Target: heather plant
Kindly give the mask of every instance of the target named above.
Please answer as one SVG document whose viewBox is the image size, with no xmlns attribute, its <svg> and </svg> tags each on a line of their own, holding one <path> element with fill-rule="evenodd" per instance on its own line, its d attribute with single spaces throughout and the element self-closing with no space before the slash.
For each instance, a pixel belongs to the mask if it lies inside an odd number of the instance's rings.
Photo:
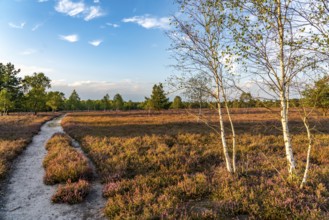
<svg viewBox="0 0 329 220">
<path fill-rule="evenodd" d="M 78 182 L 71 182 L 69 179 L 66 184 L 60 185 L 55 193 L 52 197 L 52 202 L 57 203 L 65 203 L 72 204 L 81 203 L 88 194 L 90 190 L 90 185 L 88 181 L 80 179 Z"/>
<path fill-rule="evenodd" d="M 49 120 L 57 115 L 51 115 L 41 114 L 37 116 L 25 115 L 19 115 L 12 113 L 7 116 L 1 116 L 0 125 L 0 179 L 4 178 L 10 169 L 11 165 L 15 158 L 19 156 L 28 144 L 32 139 L 33 135 L 35 135 L 39 130 L 41 126 L 45 121 Z"/>
<path fill-rule="evenodd" d="M 148 112 L 112 113 L 75 113 L 67 116 L 63 121 L 64 129 L 81 142 L 84 150 L 94 162 L 104 184 L 103 194 L 108 200 L 104 210 L 107 217 L 111 219 L 222 219 L 243 216 L 253 219 L 313 219 L 328 218 L 329 202 L 328 198 L 329 180 L 329 162 L 328 127 L 327 118 L 320 116 L 320 123 L 316 123 L 318 129 L 322 133 L 315 133 L 309 181 L 301 190 L 299 186 L 301 179 L 289 179 L 282 147 L 282 133 L 276 129 L 275 113 L 268 113 L 259 109 L 255 109 L 247 114 L 242 111 L 235 111 L 237 129 L 240 139 L 237 143 L 238 167 L 236 176 L 229 174 L 224 167 L 224 157 L 222 151 L 218 149 L 216 135 L 204 125 L 193 122 L 193 118 L 185 118 L 176 112 L 171 111 L 160 114 L 148 116 Z M 307 140 L 300 129 L 293 129 L 294 137 L 292 144 L 299 147 L 295 152 L 297 161 L 306 161 L 306 146 Z M 296 116 L 290 119 L 297 127 L 301 127 Z M 303 173 L 303 166 L 297 166 L 298 175 Z"/>
<path fill-rule="evenodd" d="M 46 145 L 47 150 L 48 148 L 48 153 L 44 159 L 43 164 L 46 172 L 45 173 L 44 180 L 45 184 L 54 185 L 52 184 L 67 182 L 69 179 L 73 182 L 77 181 L 80 179 L 89 179 L 92 175 L 92 171 L 89 165 L 87 160 L 82 153 L 78 152 L 70 146 L 71 142 L 69 137 L 65 134 L 57 133 L 50 139 Z"/>
</svg>

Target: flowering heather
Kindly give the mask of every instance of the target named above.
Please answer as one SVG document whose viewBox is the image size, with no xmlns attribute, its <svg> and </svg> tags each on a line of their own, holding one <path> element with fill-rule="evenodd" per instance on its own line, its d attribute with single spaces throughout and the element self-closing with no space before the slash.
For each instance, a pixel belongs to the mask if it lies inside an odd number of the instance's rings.
<svg viewBox="0 0 329 220">
<path fill-rule="evenodd" d="M 149 115 L 148 112 L 138 111 L 133 112 L 81 113 L 71 113 L 63 121 L 64 130 L 80 141 L 84 150 L 94 162 L 104 183 L 103 196 L 107 197 L 108 201 L 104 211 L 109 219 L 216 219 L 238 217 L 247 217 L 253 219 L 329 219 L 329 118 L 313 114 L 311 122 L 316 128 L 308 182 L 303 189 L 298 188 L 304 171 L 307 149 L 307 139 L 297 112 L 291 109 L 292 140 L 297 161 L 301 161 L 297 167 L 297 175 L 292 179 L 288 178 L 283 139 L 277 121 L 278 108 L 272 114 L 265 109 L 238 109 L 233 111 L 237 132 L 237 174 L 233 175 L 226 171 L 218 134 L 184 111 L 166 111 Z M 210 125 L 217 126 L 216 113 L 209 110 L 204 113 Z"/>
<path fill-rule="evenodd" d="M 0 116 L 0 179 L 4 178 L 6 173 L 8 173 L 10 167 L 13 161 L 25 148 L 32 139 L 35 134 L 37 134 L 42 124 L 57 115 L 43 114 L 39 114 L 38 116 L 28 115 L 11 114 L 7 116 Z"/>
</svg>

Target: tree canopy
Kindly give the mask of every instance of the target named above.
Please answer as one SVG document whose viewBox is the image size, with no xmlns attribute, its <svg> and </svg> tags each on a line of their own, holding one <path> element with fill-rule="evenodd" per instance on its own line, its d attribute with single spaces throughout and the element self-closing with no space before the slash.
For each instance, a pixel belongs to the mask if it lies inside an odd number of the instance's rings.
<svg viewBox="0 0 329 220">
<path fill-rule="evenodd" d="M 0 91 L 0 106 L 1 116 L 4 112 L 4 114 L 7 114 L 10 109 L 14 106 L 12 101 L 10 100 L 12 99 L 11 95 L 8 91 L 7 89 L 3 89 L 1 90 Z"/>
<path fill-rule="evenodd" d="M 68 109 L 71 110 L 79 110 L 80 105 L 81 101 L 81 100 L 78 94 L 75 89 L 74 89 L 68 99 L 66 103 Z"/>
<path fill-rule="evenodd" d="M 52 111 L 56 111 L 60 108 L 64 108 L 64 106 L 65 98 L 64 93 L 56 91 L 50 91 L 47 95 L 47 100 L 46 105 L 52 109 Z"/>
<path fill-rule="evenodd" d="M 124 101 L 121 95 L 120 94 L 116 94 L 113 98 L 113 103 L 115 111 L 116 110 L 122 110 L 124 106 Z"/>
<path fill-rule="evenodd" d="M 308 87 L 303 93 L 307 103 L 309 106 L 318 108 L 322 111 L 323 115 L 326 115 L 329 110 L 329 76 L 326 76 L 322 78 L 316 81 L 315 81 L 314 85 Z"/>
<path fill-rule="evenodd" d="M 168 99 L 165 94 L 162 83 L 159 83 L 159 85 L 155 84 L 153 87 L 151 97 L 146 99 L 147 104 L 146 105 L 148 109 L 159 110 L 164 109 L 168 109 L 170 104 Z"/>
<path fill-rule="evenodd" d="M 47 96 L 46 89 L 51 87 L 50 80 L 44 73 L 35 73 L 31 76 L 26 76 L 23 80 L 23 86 L 26 96 L 26 102 L 28 107 L 33 110 L 36 115 L 38 111 L 39 111 L 45 108 L 47 99 Z"/>
<path fill-rule="evenodd" d="M 175 97 L 171 105 L 171 108 L 174 109 L 179 109 L 183 108 L 183 105 L 182 100 L 180 96 L 175 96 Z"/>
</svg>

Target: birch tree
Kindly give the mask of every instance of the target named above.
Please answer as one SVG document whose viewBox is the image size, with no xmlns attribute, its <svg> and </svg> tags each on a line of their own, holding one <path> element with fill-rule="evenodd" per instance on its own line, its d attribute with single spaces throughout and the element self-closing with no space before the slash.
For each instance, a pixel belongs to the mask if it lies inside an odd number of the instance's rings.
<svg viewBox="0 0 329 220">
<path fill-rule="evenodd" d="M 307 32 L 307 36 L 309 44 L 307 45 L 307 49 L 312 51 L 316 51 L 319 56 L 329 57 L 329 0 L 296 0 L 296 6 L 295 10 L 300 17 L 299 23 L 302 28 Z"/>
<path fill-rule="evenodd" d="M 174 30 L 168 33 L 172 43 L 171 48 L 173 56 L 176 61 L 175 69 L 181 73 L 170 78 L 171 84 L 176 84 L 179 89 L 185 89 L 190 86 L 187 82 L 194 77 L 200 75 L 210 80 L 206 88 L 202 88 L 215 99 L 219 122 L 219 129 L 212 127 L 220 136 L 225 161 L 228 172 L 233 173 L 236 171 L 235 158 L 235 133 L 234 126 L 227 103 L 228 98 L 227 93 L 230 78 L 228 62 L 223 62 L 224 59 L 229 60 L 228 48 L 231 46 L 226 42 L 226 30 L 225 26 L 227 19 L 224 13 L 224 3 L 219 0 L 185 0 L 181 1 L 177 1 L 181 8 L 181 15 L 173 17 L 173 22 Z M 232 145 L 231 149 L 232 153 L 232 158 L 229 153 L 229 147 L 227 141 L 227 130 L 224 125 L 223 112 L 222 108 L 226 108 L 227 115 L 229 120 L 232 133 Z"/>
<path fill-rule="evenodd" d="M 300 26 L 300 16 L 296 11 L 296 2 L 289 0 L 271 0 L 267 1 L 255 0 L 241 0 L 230 3 L 231 9 L 231 14 L 232 30 L 236 43 L 237 51 L 250 72 L 254 75 L 266 94 L 273 95 L 274 98 L 280 100 L 281 123 L 286 156 L 290 175 L 294 175 L 296 168 L 296 163 L 294 158 L 293 147 L 291 141 L 291 133 L 289 127 L 289 104 L 291 84 L 295 77 L 313 69 L 319 61 L 315 52 L 306 49 L 310 43 L 304 28 Z"/>
<path fill-rule="evenodd" d="M 306 99 L 305 98 L 300 98 L 299 105 L 301 106 L 297 109 L 299 109 L 299 113 L 306 131 L 308 143 L 306 161 L 305 168 L 302 180 L 299 188 L 303 188 L 307 181 L 310 164 L 311 151 L 312 151 L 314 139 L 313 136 L 312 131 L 309 120 L 316 106 L 317 105 L 309 106 L 312 108 L 306 108 L 309 107 Z M 297 82 L 296 86 L 298 92 L 300 96 L 301 97 L 303 92 L 301 88 L 302 87 L 300 82 Z M 303 87 L 307 87 L 305 85 L 305 83 Z"/>
</svg>

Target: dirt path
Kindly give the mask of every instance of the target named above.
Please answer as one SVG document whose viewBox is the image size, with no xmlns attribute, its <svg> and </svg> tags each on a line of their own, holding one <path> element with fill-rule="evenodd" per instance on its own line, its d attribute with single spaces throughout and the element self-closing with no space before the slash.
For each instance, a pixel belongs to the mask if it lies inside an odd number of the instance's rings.
<svg viewBox="0 0 329 220">
<path fill-rule="evenodd" d="M 101 195 L 101 184 L 97 181 L 92 182 L 92 189 L 85 202 L 81 204 L 74 205 L 58 204 L 53 204 L 50 199 L 58 186 L 46 186 L 43 182 L 44 170 L 42 166 L 43 159 L 47 152 L 45 149 L 44 145 L 49 138 L 56 132 L 64 132 L 60 124 L 62 117 L 48 122 L 43 125 L 38 135 L 34 136 L 33 140 L 24 152 L 19 158 L 12 169 L 12 175 L 8 178 L 8 182 L 4 189 L 4 196 L 0 202 L 4 204 L 0 211 L 0 219 L 20 220 L 21 219 L 27 220 L 42 219 L 40 220 L 49 219 L 103 219 L 101 210 L 105 202 Z M 79 147 L 77 144 L 75 147 Z"/>
</svg>

